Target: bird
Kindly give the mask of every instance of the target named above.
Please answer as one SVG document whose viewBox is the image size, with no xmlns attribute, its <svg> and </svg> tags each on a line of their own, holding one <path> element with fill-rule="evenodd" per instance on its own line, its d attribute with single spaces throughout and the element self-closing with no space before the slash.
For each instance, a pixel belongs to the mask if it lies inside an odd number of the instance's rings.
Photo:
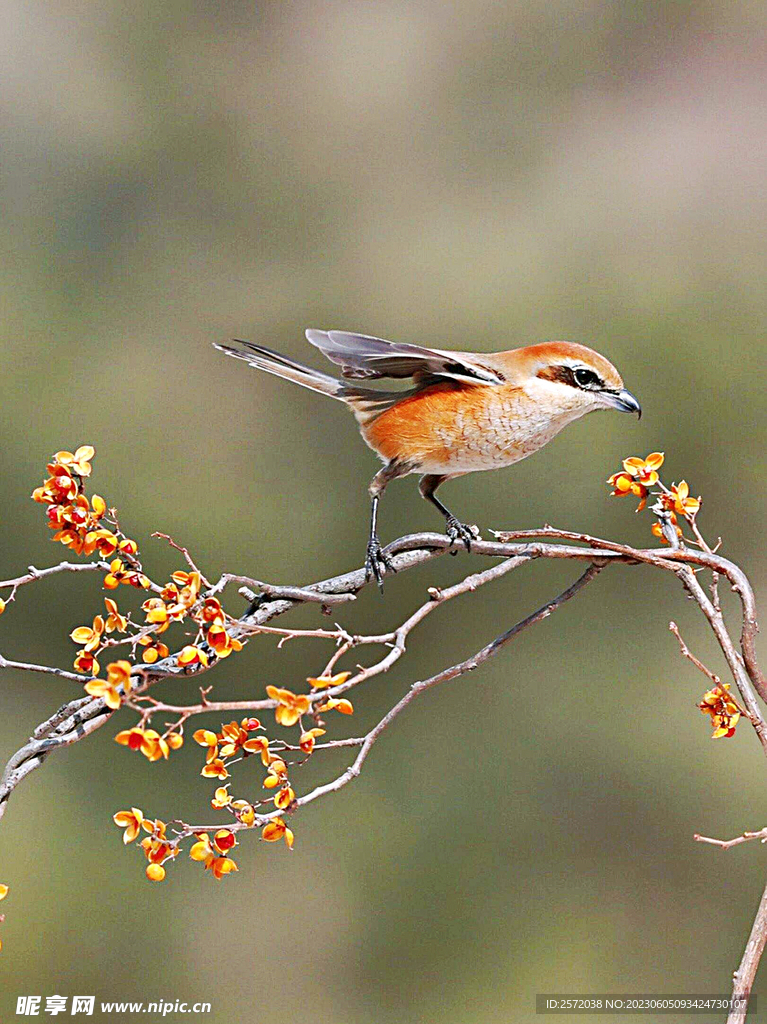
<svg viewBox="0 0 767 1024">
<path fill-rule="evenodd" d="M 472 472 L 501 468 L 521 461 L 547 445 L 566 425 L 595 410 L 610 409 L 641 415 L 640 401 L 624 387 L 621 375 L 608 359 L 580 343 L 552 340 L 493 354 L 435 349 L 344 331 L 307 329 L 305 338 L 341 369 L 342 379 L 309 367 L 261 345 L 239 340 L 213 344 L 217 349 L 252 366 L 344 403 L 355 416 L 362 438 L 384 463 L 367 488 L 372 507 L 365 565 L 367 579 L 374 577 L 382 589 L 384 575 L 394 568 L 378 537 L 379 502 L 388 484 L 401 476 L 420 474 L 419 492 L 441 512 L 452 547 L 461 541 L 470 552 L 476 530 L 460 521 L 435 494 L 442 483 Z M 379 390 L 359 383 L 387 378 L 413 381 L 407 390 Z"/>
</svg>

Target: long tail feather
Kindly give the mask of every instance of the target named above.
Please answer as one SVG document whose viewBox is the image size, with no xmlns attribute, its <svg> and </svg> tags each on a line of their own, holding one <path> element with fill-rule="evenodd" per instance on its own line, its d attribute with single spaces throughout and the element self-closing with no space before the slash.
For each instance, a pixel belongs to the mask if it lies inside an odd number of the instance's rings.
<svg viewBox="0 0 767 1024">
<path fill-rule="evenodd" d="M 214 343 L 214 347 L 228 355 L 241 360 L 261 370 L 294 382 L 309 389 L 343 401 L 348 399 L 348 388 L 343 382 L 331 376 L 296 362 L 268 348 L 245 341 L 235 340 L 230 344 Z"/>
<path fill-rule="evenodd" d="M 334 398 L 347 404 L 360 424 L 368 423 L 409 393 L 381 391 L 353 385 L 301 364 L 268 348 L 245 341 L 233 340 L 231 344 L 214 343 L 214 347 L 228 355 L 243 361 L 256 368 L 296 383 L 306 388 Z"/>
</svg>

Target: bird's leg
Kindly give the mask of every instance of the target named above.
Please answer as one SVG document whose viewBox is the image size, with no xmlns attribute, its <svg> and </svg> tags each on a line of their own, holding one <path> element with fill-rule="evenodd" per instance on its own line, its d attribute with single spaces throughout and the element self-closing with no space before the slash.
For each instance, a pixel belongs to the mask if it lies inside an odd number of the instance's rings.
<svg viewBox="0 0 767 1024">
<path fill-rule="evenodd" d="M 367 579 L 374 575 L 379 588 L 383 591 L 383 577 L 386 571 L 395 571 L 390 558 L 382 549 L 377 533 L 377 517 L 380 494 L 373 494 L 371 502 L 371 512 L 370 533 L 367 548 L 365 567 Z"/>
<path fill-rule="evenodd" d="M 460 522 L 457 518 L 436 496 L 434 492 L 444 481 L 451 478 L 447 475 L 426 474 L 419 480 L 419 490 L 423 498 L 431 502 L 439 510 L 446 520 L 446 533 L 452 541 L 461 540 L 469 553 L 471 550 L 471 541 L 475 539 L 477 535 L 474 528 Z"/>
<path fill-rule="evenodd" d="M 372 480 L 368 488 L 371 499 L 371 510 L 370 531 L 365 564 L 366 578 L 369 579 L 374 576 L 381 592 L 383 588 L 383 577 L 386 571 L 396 571 L 390 558 L 383 550 L 377 534 L 377 523 L 379 502 L 385 488 L 389 482 L 402 474 L 401 469 L 396 463 L 392 462 L 383 467 Z"/>
</svg>

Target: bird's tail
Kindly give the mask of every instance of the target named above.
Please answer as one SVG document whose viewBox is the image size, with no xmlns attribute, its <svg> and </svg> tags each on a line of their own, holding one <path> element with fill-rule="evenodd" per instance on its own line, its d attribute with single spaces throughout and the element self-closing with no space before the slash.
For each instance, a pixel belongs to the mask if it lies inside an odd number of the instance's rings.
<svg viewBox="0 0 767 1024">
<path fill-rule="evenodd" d="M 330 396 L 349 405 L 359 422 L 364 423 L 372 419 L 398 399 L 402 397 L 401 393 L 384 392 L 353 386 L 332 376 L 294 361 L 266 347 L 239 340 L 233 340 L 230 344 L 214 343 L 214 347 L 228 355 L 246 362 L 250 365 L 271 374 L 284 378 L 311 390 Z"/>
<path fill-rule="evenodd" d="M 214 347 L 235 358 L 243 360 L 256 368 L 294 382 L 304 387 L 341 400 L 346 400 L 344 383 L 334 377 L 298 363 L 268 348 L 245 341 L 235 340 L 230 344 L 214 343 Z"/>
</svg>

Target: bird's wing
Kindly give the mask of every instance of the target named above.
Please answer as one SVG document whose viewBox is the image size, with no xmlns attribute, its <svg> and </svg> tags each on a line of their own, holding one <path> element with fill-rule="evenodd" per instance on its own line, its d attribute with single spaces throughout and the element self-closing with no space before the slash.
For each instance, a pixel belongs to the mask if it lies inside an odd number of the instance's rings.
<svg viewBox="0 0 767 1024">
<path fill-rule="evenodd" d="M 448 378 L 477 384 L 496 385 L 504 382 L 503 374 L 482 362 L 482 357 L 460 352 L 444 351 L 407 344 L 396 343 L 373 337 L 341 331 L 324 331 L 308 329 L 306 333 L 307 340 L 321 350 L 328 359 L 341 366 L 343 377 L 360 379 L 393 378 L 414 378 L 418 380 L 436 378 Z"/>
</svg>

